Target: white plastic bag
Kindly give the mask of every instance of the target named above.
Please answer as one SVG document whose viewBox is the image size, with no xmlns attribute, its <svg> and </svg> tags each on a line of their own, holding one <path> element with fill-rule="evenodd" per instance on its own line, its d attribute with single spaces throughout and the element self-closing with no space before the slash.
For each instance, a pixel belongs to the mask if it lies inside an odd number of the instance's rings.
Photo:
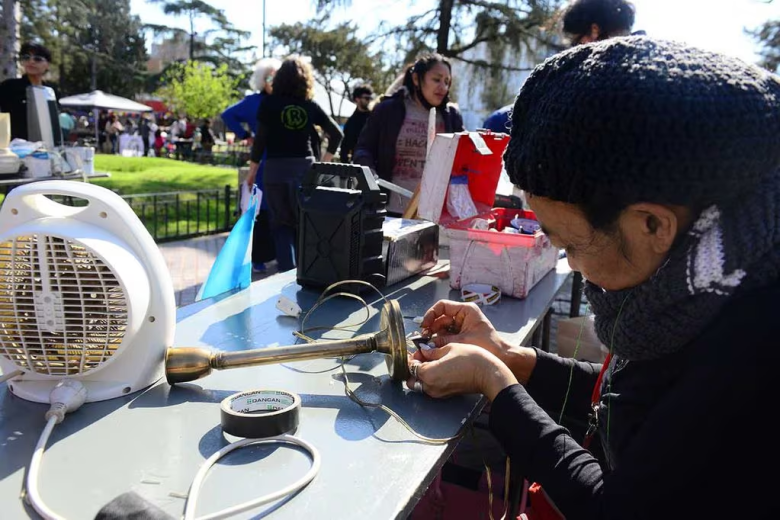
<svg viewBox="0 0 780 520">
<path fill-rule="evenodd" d="M 447 209 L 451 216 L 455 217 L 456 219 L 461 220 L 476 216 L 478 212 L 470 193 L 468 183 L 468 177 L 464 175 L 451 176 L 449 184 L 447 198 Z"/>
<path fill-rule="evenodd" d="M 249 207 L 253 194 L 253 190 L 257 198 L 257 203 L 255 207 L 255 216 L 259 211 L 263 193 L 257 186 L 254 186 L 250 189 L 246 182 L 241 182 L 241 190 L 239 196 L 239 203 L 241 214 L 245 213 Z"/>
</svg>

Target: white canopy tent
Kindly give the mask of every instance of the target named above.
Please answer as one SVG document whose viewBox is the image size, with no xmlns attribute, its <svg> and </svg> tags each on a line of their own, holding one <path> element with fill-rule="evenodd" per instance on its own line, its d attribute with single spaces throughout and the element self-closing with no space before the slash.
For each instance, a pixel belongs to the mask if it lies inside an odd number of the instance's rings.
<svg viewBox="0 0 780 520">
<path fill-rule="evenodd" d="M 98 109 L 115 110 L 125 112 L 150 112 L 154 109 L 148 106 L 123 97 L 105 93 L 99 89 L 92 92 L 65 97 L 59 100 L 59 105 L 68 107 L 89 108 L 94 110 L 94 116 L 96 132 L 96 145 L 99 141 L 98 114 Z"/>
<path fill-rule="evenodd" d="M 356 105 L 349 99 L 350 93 L 347 93 L 346 99 L 342 99 L 342 95 L 343 87 L 333 85 L 333 90 L 330 97 L 333 103 L 333 114 L 331 114 L 331 107 L 328 94 L 325 89 L 319 81 L 315 81 L 315 94 L 314 99 L 328 115 L 334 115 L 338 117 L 349 118 L 356 109 Z"/>
</svg>

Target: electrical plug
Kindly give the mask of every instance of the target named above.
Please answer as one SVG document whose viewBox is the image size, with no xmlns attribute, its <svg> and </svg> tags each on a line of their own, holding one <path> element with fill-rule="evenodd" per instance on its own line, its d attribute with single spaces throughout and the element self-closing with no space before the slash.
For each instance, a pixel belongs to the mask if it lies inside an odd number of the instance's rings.
<svg viewBox="0 0 780 520">
<path fill-rule="evenodd" d="M 276 308 L 282 312 L 286 315 L 291 317 L 298 318 L 301 314 L 302 310 L 299 305 L 295 302 L 284 296 L 280 296 L 276 303 Z"/>
<path fill-rule="evenodd" d="M 52 417 L 56 417 L 56 423 L 62 422 L 66 413 L 72 412 L 78 409 L 85 403 L 87 396 L 87 391 L 83 384 L 76 380 L 69 379 L 60 381 L 52 390 L 49 397 L 50 401 L 50 409 L 46 412 L 45 417 L 47 421 Z"/>
</svg>

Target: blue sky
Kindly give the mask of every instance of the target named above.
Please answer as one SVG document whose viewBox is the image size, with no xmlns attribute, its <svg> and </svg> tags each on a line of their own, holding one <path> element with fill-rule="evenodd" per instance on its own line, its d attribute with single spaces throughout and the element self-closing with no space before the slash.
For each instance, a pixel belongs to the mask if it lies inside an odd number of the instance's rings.
<svg viewBox="0 0 780 520">
<path fill-rule="evenodd" d="M 681 41 L 710 50 L 731 54 L 751 62 L 756 61 L 756 45 L 749 36 L 744 33 L 744 28 L 754 28 L 769 19 L 780 18 L 780 2 L 768 3 L 764 0 L 633 0 L 638 14 L 634 29 L 643 29 L 653 36 Z M 338 9 L 334 17 L 336 21 L 353 20 L 363 30 L 367 32 L 377 26 L 381 20 L 393 24 L 404 22 L 409 15 L 426 10 L 435 0 L 353 0 L 350 9 Z M 227 17 L 237 27 L 251 32 L 250 43 L 262 47 L 262 0 L 211 0 L 211 4 L 224 10 Z M 267 26 L 310 20 L 316 16 L 315 0 L 266 0 Z M 158 6 L 149 4 L 144 0 L 131 0 L 131 10 L 147 23 L 175 23 L 184 28 L 185 20 L 167 19 Z"/>
</svg>

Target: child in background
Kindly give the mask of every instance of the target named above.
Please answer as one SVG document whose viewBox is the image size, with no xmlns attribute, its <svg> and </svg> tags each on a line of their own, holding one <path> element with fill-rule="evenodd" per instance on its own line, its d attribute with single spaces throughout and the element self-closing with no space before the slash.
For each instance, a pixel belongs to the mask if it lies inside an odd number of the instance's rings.
<svg viewBox="0 0 780 520">
<path fill-rule="evenodd" d="M 162 157 L 162 149 L 165 143 L 162 133 L 163 134 L 162 130 L 159 129 L 155 131 L 154 150 L 156 157 Z"/>
</svg>

